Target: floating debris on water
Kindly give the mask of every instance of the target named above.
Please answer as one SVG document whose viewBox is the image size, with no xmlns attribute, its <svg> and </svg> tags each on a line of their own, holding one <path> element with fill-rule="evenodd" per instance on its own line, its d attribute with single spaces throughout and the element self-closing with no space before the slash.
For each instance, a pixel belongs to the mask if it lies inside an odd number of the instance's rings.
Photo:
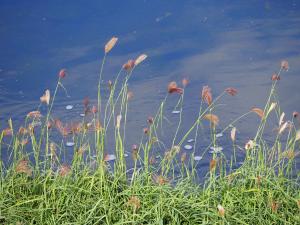
<svg viewBox="0 0 300 225">
<path fill-rule="evenodd" d="M 218 133 L 217 135 L 216 133 L 216 138 L 222 137 L 223 135 L 223 133 Z"/>
<path fill-rule="evenodd" d="M 128 157 L 128 154 L 124 153 L 124 157 Z"/>
<path fill-rule="evenodd" d="M 174 110 L 173 109 L 172 114 L 180 114 L 180 111 L 178 110 Z"/>
<path fill-rule="evenodd" d="M 203 160 L 201 159 L 204 157 L 201 156 L 194 156 L 194 160 L 197 161 Z"/>
<path fill-rule="evenodd" d="M 66 142 L 66 146 L 69 147 L 71 147 L 75 145 L 75 143 L 73 142 Z"/>
<path fill-rule="evenodd" d="M 112 161 L 116 159 L 116 156 L 113 154 L 106 154 L 104 158 L 104 160 L 105 162 Z"/>
<path fill-rule="evenodd" d="M 68 111 L 69 110 L 73 109 L 73 105 L 68 105 L 65 107 Z"/>
<path fill-rule="evenodd" d="M 190 139 L 186 141 L 189 143 L 191 143 L 195 141 L 194 139 Z"/>
<path fill-rule="evenodd" d="M 81 113 L 80 116 L 83 117 L 86 115 L 83 113 Z"/>
<path fill-rule="evenodd" d="M 208 152 L 212 154 L 215 153 L 220 153 L 223 149 L 223 147 L 219 146 L 217 147 L 210 147 L 211 151 Z"/>
<path fill-rule="evenodd" d="M 186 145 L 185 144 L 184 149 L 189 150 L 191 150 L 193 147 L 190 145 Z"/>
</svg>

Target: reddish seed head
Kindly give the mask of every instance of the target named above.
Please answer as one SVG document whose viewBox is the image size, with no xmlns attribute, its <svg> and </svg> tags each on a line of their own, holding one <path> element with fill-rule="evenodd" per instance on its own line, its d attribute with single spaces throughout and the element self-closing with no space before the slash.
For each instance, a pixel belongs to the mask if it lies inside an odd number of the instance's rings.
<svg viewBox="0 0 300 225">
<path fill-rule="evenodd" d="M 47 128 L 50 129 L 52 128 L 52 122 L 51 121 L 47 121 Z"/>
<path fill-rule="evenodd" d="M 299 112 L 295 111 L 294 111 L 292 115 L 293 115 L 294 119 L 295 118 L 299 117 Z"/>
<path fill-rule="evenodd" d="M 148 134 L 149 133 L 149 129 L 147 128 L 143 128 L 143 130 L 144 134 Z"/>
<path fill-rule="evenodd" d="M 18 132 L 20 135 L 24 135 L 28 133 L 28 130 L 26 128 L 22 127 L 20 127 Z"/>
<path fill-rule="evenodd" d="M 102 130 L 102 126 L 100 121 L 97 121 L 95 125 L 95 130 L 97 131 L 101 131 Z"/>
<path fill-rule="evenodd" d="M 24 145 L 28 144 L 28 142 L 29 142 L 27 138 L 23 139 L 22 139 L 20 143 L 22 146 L 26 146 Z"/>
<path fill-rule="evenodd" d="M 210 171 L 212 171 L 216 168 L 217 162 L 217 160 L 213 159 L 210 161 L 209 169 L 210 167 Z"/>
<path fill-rule="evenodd" d="M 204 86 L 202 90 L 202 98 L 209 106 L 212 102 L 212 97 L 211 88 L 207 87 L 209 86 Z"/>
<path fill-rule="evenodd" d="M 278 80 L 276 81 L 280 80 L 280 76 L 275 73 L 274 73 L 271 78 L 272 81 L 275 81 Z"/>
<path fill-rule="evenodd" d="M 93 104 L 91 111 L 93 114 L 96 114 L 97 112 L 98 111 L 96 106 L 94 105 Z"/>
<path fill-rule="evenodd" d="M 272 202 L 271 200 L 271 208 L 273 213 L 276 213 L 277 212 L 280 205 L 279 206 L 279 202 L 273 200 Z"/>
<path fill-rule="evenodd" d="M 69 175 L 71 173 L 71 169 L 69 165 L 65 164 L 61 166 L 59 170 L 59 175 L 63 177 Z"/>
<path fill-rule="evenodd" d="M 2 131 L 3 132 L 3 136 L 11 136 L 13 132 L 11 128 L 7 128 Z"/>
<path fill-rule="evenodd" d="M 135 144 L 133 145 L 132 146 L 132 150 L 138 150 L 138 146 Z"/>
<path fill-rule="evenodd" d="M 134 69 L 133 68 L 135 64 L 135 61 L 131 59 L 129 60 L 128 61 L 128 62 L 123 65 L 123 69 L 128 70 Z"/>
<path fill-rule="evenodd" d="M 288 71 L 289 67 L 289 64 L 287 60 L 282 60 L 281 63 L 281 68 L 284 70 Z"/>
<path fill-rule="evenodd" d="M 169 94 L 174 93 L 183 94 L 183 89 L 178 87 L 177 86 L 176 82 L 173 81 L 169 83 L 168 88 L 168 93 L 171 93 Z"/>
<path fill-rule="evenodd" d="M 135 212 L 139 209 L 141 208 L 141 202 L 139 198 L 135 196 L 133 196 L 128 200 L 127 205 L 133 207 L 133 211 Z"/>
<path fill-rule="evenodd" d="M 185 87 L 189 84 L 189 80 L 187 78 L 183 78 L 182 80 L 182 84 L 184 88 Z"/>
<path fill-rule="evenodd" d="M 66 75 L 67 74 L 66 69 L 61 69 L 59 72 L 59 76 L 60 78 L 64 78 Z"/>
<path fill-rule="evenodd" d="M 41 118 L 42 116 L 40 112 L 41 111 L 32 111 L 28 113 L 27 116 L 27 117 L 32 118 Z"/>
<path fill-rule="evenodd" d="M 164 185 L 170 182 L 169 181 L 169 180 L 161 175 L 157 176 L 159 175 L 154 175 L 153 178 L 155 183 L 157 183 L 159 185 Z"/>
<path fill-rule="evenodd" d="M 153 124 L 154 119 L 152 118 L 154 117 L 149 116 L 147 120 L 147 121 L 149 124 Z"/>
<path fill-rule="evenodd" d="M 15 169 L 17 173 L 24 173 L 28 175 L 29 176 L 33 175 L 32 174 L 32 170 L 29 165 L 29 161 L 25 159 L 24 159 L 20 161 L 19 161 L 17 165 L 16 164 L 16 169 Z"/>
<path fill-rule="evenodd" d="M 154 165 L 156 162 L 155 157 L 152 155 L 149 160 L 149 164 L 152 165 Z"/>
<path fill-rule="evenodd" d="M 229 95 L 234 96 L 238 93 L 237 89 L 230 87 L 228 88 L 225 89 L 225 90 Z"/>
</svg>

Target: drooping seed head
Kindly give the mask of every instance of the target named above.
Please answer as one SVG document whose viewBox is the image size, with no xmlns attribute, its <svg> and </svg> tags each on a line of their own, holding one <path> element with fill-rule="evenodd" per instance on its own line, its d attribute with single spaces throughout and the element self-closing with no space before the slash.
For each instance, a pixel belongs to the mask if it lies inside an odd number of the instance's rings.
<svg viewBox="0 0 300 225">
<path fill-rule="evenodd" d="M 127 61 L 128 62 L 123 65 L 123 69 L 128 70 L 128 71 L 133 69 L 135 65 L 135 64 L 134 60 L 131 59 Z"/>
<path fill-rule="evenodd" d="M 209 120 L 214 126 L 218 125 L 219 121 L 218 115 L 217 117 L 215 114 L 207 114 L 205 115 L 204 115 L 203 119 Z"/>
<path fill-rule="evenodd" d="M 226 91 L 229 95 L 234 96 L 238 93 L 237 89 L 236 89 L 232 87 L 228 87 L 230 88 L 226 88 L 225 91 L 225 93 Z"/>
<path fill-rule="evenodd" d="M 173 93 L 183 94 L 183 89 L 178 87 L 177 88 L 177 83 L 174 81 L 173 81 L 169 83 L 168 86 L 168 93 L 172 94 Z"/>
<path fill-rule="evenodd" d="M 265 117 L 264 116 L 264 111 L 262 109 L 255 107 L 250 110 L 255 113 L 261 118 Z"/>
</svg>

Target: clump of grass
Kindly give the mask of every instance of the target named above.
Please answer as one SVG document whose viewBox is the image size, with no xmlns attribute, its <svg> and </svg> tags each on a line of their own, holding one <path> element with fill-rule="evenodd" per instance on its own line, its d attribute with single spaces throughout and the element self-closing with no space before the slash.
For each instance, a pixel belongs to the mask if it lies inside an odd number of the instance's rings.
<svg viewBox="0 0 300 225">
<path fill-rule="evenodd" d="M 207 175 L 202 184 L 197 183 L 197 162 L 194 158 L 195 151 L 188 156 L 186 152 L 182 152 L 182 145 L 190 135 L 195 134 L 194 150 L 199 136 L 199 127 L 206 119 L 210 125 L 211 142 L 208 148 L 217 149 L 216 130 L 220 120 L 215 111 L 215 107 L 223 96 L 227 94 L 234 96 L 239 92 L 233 87 L 227 88 L 217 97 L 213 98 L 211 87 L 203 86 L 198 114 L 190 128 L 181 136 L 184 94 L 189 82 L 185 77 L 182 81 L 182 88 L 174 80 L 167 86 L 166 95 L 154 116 L 147 119 L 148 127 L 144 128 L 140 143 L 132 146 L 131 155 L 134 167 L 128 170 L 125 158 L 127 112 L 132 94 L 128 89 L 128 82 L 136 67 L 148 57 L 144 53 L 135 60 L 130 60 L 122 66 L 114 81 L 109 82 L 109 96 L 105 100 L 102 95 L 101 82 L 107 54 L 113 49 L 118 40 L 115 36 L 104 46 L 104 56 L 101 66 L 98 85 L 97 106 L 90 107 L 88 98 L 83 99 L 84 117 L 80 123 L 65 124 L 57 118 L 52 118 L 52 110 L 57 92 L 62 88 L 66 92 L 62 81 L 68 78 L 66 69 L 59 71 L 57 84 L 51 98 L 49 89 L 40 98 L 42 104 L 47 105 L 47 116 L 42 116 L 39 108 L 27 114 L 24 124 L 18 129 L 14 128 L 12 120 L 9 120 L 8 127 L 0 133 L 0 153 L 5 150 L 10 156 L 4 160 L 0 154 L 1 181 L 0 190 L 0 224 L 7 224 L 295 224 L 300 223 L 300 196 L 298 168 L 295 164 L 299 149 L 300 133 L 294 118 L 298 117 L 296 111 L 290 121 L 284 121 L 285 114 L 281 111 L 276 96 L 276 86 L 282 72 L 289 69 L 288 61 L 282 61 L 279 72 L 272 76 L 272 84 L 270 94 L 263 110 L 255 107 L 233 121 L 223 129 L 222 133 L 230 129 L 230 138 L 232 142 L 232 155 L 229 161 L 222 152 L 214 152 L 207 167 Z M 175 107 L 180 110 L 179 121 L 173 135 L 171 145 L 167 147 L 160 136 L 165 116 L 165 108 L 169 95 L 178 95 L 178 101 Z M 236 141 L 237 122 L 251 113 L 256 113 L 260 119 L 256 135 L 241 148 Z M 264 130 L 271 114 L 276 114 L 279 120 L 275 141 L 268 144 L 264 139 Z M 74 145 L 74 153 L 71 160 L 64 162 L 66 138 L 71 136 L 73 141 L 67 145 Z M 105 151 L 107 146 L 106 142 L 109 134 L 113 135 L 115 149 L 113 154 L 109 154 Z M 236 149 L 241 149 L 246 154 L 241 166 L 237 167 Z M 153 157 L 155 149 L 159 149 L 165 153 L 158 159 Z M 122 73 L 126 73 L 124 80 L 119 80 Z M 58 135 L 62 135 L 62 140 L 57 140 Z M 208 155 L 206 149 L 201 156 Z M 108 163 L 113 160 L 113 164 Z"/>
</svg>

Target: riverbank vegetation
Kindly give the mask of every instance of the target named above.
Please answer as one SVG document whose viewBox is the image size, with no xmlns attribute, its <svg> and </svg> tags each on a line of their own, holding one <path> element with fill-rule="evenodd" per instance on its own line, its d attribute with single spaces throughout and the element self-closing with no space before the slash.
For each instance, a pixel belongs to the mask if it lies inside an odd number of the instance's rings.
<svg viewBox="0 0 300 225">
<path fill-rule="evenodd" d="M 289 116 L 280 109 L 276 94 L 276 87 L 289 67 L 288 62 L 284 60 L 280 63 L 278 73 L 272 75 L 270 91 L 264 108 L 252 108 L 223 128 L 222 133 L 229 133 L 228 140 L 231 144 L 230 157 L 226 157 L 217 142 L 219 118 L 214 109 L 224 95 L 235 96 L 239 90 L 229 86 L 217 97 L 213 98 L 211 88 L 205 85 L 199 97 L 198 117 L 194 118 L 191 127 L 181 135 L 182 107 L 185 89 L 190 84 L 186 78 L 180 83 L 170 82 L 166 89 L 166 96 L 158 108 L 155 116 L 146 118 L 148 126 L 143 129 L 141 141 L 132 145 L 129 155 L 126 150 L 126 136 L 131 134 L 126 128 L 128 108 L 133 93 L 128 89 L 128 82 L 136 67 L 148 58 L 145 54 L 127 62 L 121 68 L 114 81 L 108 81 L 109 95 L 103 96 L 102 78 L 106 59 L 119 39 L 114 37 L 104 46 L 104 56 L 98 78 L 97 104 L 91 106 L 88 97 L 83 100 L 82 121 L 77 123 L 65 123 L 57 118 L 53 118 L 52 110 L 57 92 L 65 89 L 63 82 L 71 76 L 65 68 L 59 71 L 57 85 L 55 91 L 46 90 L 40 99 L 41 103 L 37 109 L 27 114 L 24 124 L 17 128 L 10 119 L 6 129 L 2 130 L 0 137 L 1 149 L 0 166 L 1 170 L 0 185 L 0 224 L 300 224 L 300 207 L 299 166 L 296 162 L 299 154 L 300 139 L 299 116 L 297 112 Z M 170 146 L 165 146 L 160 134 L 165 118 L 165 107 L 169 95 L 175 95 L 179 98 L 176 107 L 179 119 Z M 260 122 L 255 136 L 243 144 L 236 142 L 237 124 L 240 120 L 246 120 L 248 114 L 256 114 Z M 196 142 L 201 140 L 200 130 L 202 123 L 208 123 L 210 128 L 211 144 L 199 155 L 195 155 Z M 277 118 L 277 125 L 272 142 L 265 140 L 264 133 L 271 116 Z M 197 165 L 204 158 L 208 159 L 207 168 L 207 175 L 198 182 Z M 107 135 L 113 135 L 114 145 L 109 147 L 114 152 L 107 152 Z M 67 148 L 74 148 L 73 155 L 69 161 L 63 160 Z M 237 158 L 236 151 L 243 152 L 243 159 Z M 47 106 L 47 113 L 43 115 L 40 109 Z M 126 162 L 126 157 L 131 157 L 130 167 Z M 183 146 L 190 137 L 191 145 Z M 184 148 L 191 149 L 188 155 Z M 160 155 L 152 154 L 159 151 Z"/>
</svg>

